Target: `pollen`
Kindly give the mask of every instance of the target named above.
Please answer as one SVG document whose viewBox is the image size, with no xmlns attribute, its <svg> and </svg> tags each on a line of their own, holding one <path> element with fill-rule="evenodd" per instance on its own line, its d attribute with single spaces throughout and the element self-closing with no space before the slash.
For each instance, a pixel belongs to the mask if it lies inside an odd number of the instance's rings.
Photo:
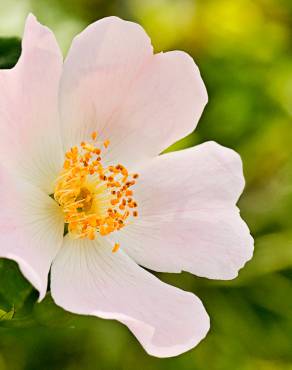
<svg viewBox="0 0 292 370">
<path fill-rule="evenodd" d="M 97 137 L 97 132 L 95 131 L 93 132 L 92 132 L 91 136 L 92 140 L 94 140 L 95 141 Z"/>
<path fill-rule="evenodd" d="M 110 141 L 109 140 L 105 140 L 103 144 L 105 148 L 109 148 L 108 147 L 110 143 Z"/>
<path fill-rule="evenodd" d="M 137 217 L 138 214 L 136 210 L 137 204 L 133 197 L 134 192 L 132 188 L 135 184 L 134 179 L 138 178 L 138 174 L 130 174 L 126 168 L 121 164 L 107 166 L 103 166 L 102 161 L 102 145 L 105 149 L 109 146 L 110 141 L 106 140 L 98 144 L 98 140 L 97 132 L 94 131 L 91 135 L 91 142 L 81 142 L 79 146 L 75 146 L 65 153 L 65 158 L 62 170 L 55 183 L 54 198 L 62 208 L 65 223 L 69 233 L 72 238 L 87 238 L 93 241 L 98 234 L 105 237 L 111 233 L 116 232 L 124 228 L 132 217 Z M 120 245 L 117 242 L 112 249 L 113 254 L 119 249 Z"/>
<path fill-rule="evenodd" d="M 113 253 L 117 252 L 120 246 L 120 244 L 119 243 L 115 243 L 113 248 L 112 251 Z"/>
</svg>

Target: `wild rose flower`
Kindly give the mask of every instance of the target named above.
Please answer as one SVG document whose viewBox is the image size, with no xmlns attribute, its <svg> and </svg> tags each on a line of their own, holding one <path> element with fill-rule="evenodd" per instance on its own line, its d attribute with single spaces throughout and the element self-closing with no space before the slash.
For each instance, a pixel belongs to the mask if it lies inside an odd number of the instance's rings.
<svg viewBox="0 0 292 370">
<path fill-rule="evenodd" d="M 57 304 L 72 312 L 118 320 L 127 326 L 151 355 L 162 357 L 177 355 L 197 345 L 209 330 L 209 318 L 200 300 L 194 294 L 166 285 L 139 265 L 156 271 L 175 272 L 187 271 L 202 277 L 217 279 L 232 279 L 252 254 L 253 242 L 246 225 L 241 219 L 236 204 L 244 185 L 241 161 L 236 153 L 213 142 L 208 142 L 194 148 L 158 156 L 168 146 L 193 131 L 207 101 L 207 93 L 196 65 L 186 53 L 175 51 L 153 55 L 150 40 L 139 25 L 113 17 L 105 18 L 91 25 L 75 38 L 64 63 L 54 35 L 31 15 L 27 19 L 23 38 L 21 58 L 13 69 L 0 71 L 0 147 L 1 169 L 0 256 L 17 261 L 23 274 L 39 291 L 41 300 L 46 294 L 48 273 L 51 268 L 51 294 Z"/>
</svg>

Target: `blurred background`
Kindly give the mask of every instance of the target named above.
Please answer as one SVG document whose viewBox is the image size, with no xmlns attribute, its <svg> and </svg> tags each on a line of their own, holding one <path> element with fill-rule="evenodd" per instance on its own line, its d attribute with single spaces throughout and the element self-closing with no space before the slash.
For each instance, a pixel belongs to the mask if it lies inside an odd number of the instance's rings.
<svg viewBox="0 0 292 370">
<path fill-rule="evenodd" d="M 211 317 L 211 331 L 205 340 L 196 348 L 176 358 L 158 359 L 148 356 L 127 328 L 116 322 L 69 314 L 54 305 L 49 295 L 41 304 L 36 304 L 37 294 L 21 275 L 15 263 L 0 259 L 0 316 L 5 315 L 0 322 L 0 370 L 101 370 L 106 369 L 181 370 L 292 370 L 292 129 L 291 125 L 292 99 L 292 0 L 286 0 L 41 0 L 0 0 L 0 68 L 8 68 L 14 65 L 20 53 L 19 39 L 11 37 L 21 37 L 25 18 L 30 11 L 55 32 L 65 54 L 73 37 L 91 22 L 108 15 L 114 15 L 141 23 L 150 36 L 156 51 L 178 49 L 184 50 L 193 56 L 199 66 L 208 90 L 210 100 L 196 131 L 168 150 L 179 150 L 207 140 L 214 140 L 239 152 L 243 159 L 247 185 L 239 205 L 256 241 L 255 257 L 234 281 L 222 282 L 198 278 L 186 273 L 178 275 L 158 274 L 164 281 L 193 292 L 201 298 Z"/>
</svg>

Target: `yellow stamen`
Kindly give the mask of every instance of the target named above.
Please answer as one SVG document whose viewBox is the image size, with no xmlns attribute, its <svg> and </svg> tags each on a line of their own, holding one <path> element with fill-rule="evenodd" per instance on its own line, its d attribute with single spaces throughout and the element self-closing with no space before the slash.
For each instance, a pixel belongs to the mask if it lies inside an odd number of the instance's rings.
<svg viewBox="0 0 292 370">
<path fill-rule="evenodd" d="M 87 238 L 91 240 L 95 239 L 97 233 L 104 236 L 121 229 L 126 226 L 126 221 L 131 215 L 137 217 L 138 211 L 130 212 L 130 209 L 137 207 L 137 203 L 133 199 L 133 190 L 129 189 L 135 184 L 134 180 L 128 181 L 128 177 L 137 178 L 137 174 L 129 174 L 127 169 L 122 165 L 103 167 L 101 159 L 101 154 L 102 150 L 93 143 L 82 142 L 79 147 L 75 146 L 70 149 L 65 155 L 65 159 L 62 171 L 56 181 L 54 194 L 54 198 L 62 208 L 65 222 L 68 226 L 68 231 L 73 238 Z M 96 141 L 98 132 L 94 131 L 91 135 L 91 140 Z M 119 243 L 116 243 L 111 251 L 116 252 L 119 248 Z M 109 140 L 104 140 L 103 145 L 106 149 L 110 144 Z"/>
</svg>

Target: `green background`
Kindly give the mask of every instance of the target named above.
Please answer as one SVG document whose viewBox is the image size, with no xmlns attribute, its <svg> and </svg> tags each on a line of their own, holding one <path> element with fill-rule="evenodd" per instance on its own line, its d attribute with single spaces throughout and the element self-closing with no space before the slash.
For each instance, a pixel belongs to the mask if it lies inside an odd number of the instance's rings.
<svg viewBox="0 0 292 370">
<path fill-rule="evenodd" d="M 6 37 L 21 36 L 25 18 L 29 11 L 33 12 L 41 22 L 53 29 L 65 53 L 73 36 L 79 32 L 88 24 L 104 16 L 115 15 L 141 23 L 151 37 L 156 51 L 182 49 L 191 54 L 198 64 L 209 93 L 209 103 L 195 132 L 171 148 L 177 150 L 208 140 L 214 140 L 239 152 L 243 158 L 246 181 L 246 188 L 239 205 L 256 241 L 255 255 L 236 280 L 228 282 L 212 281 L 195 277 L 186 273 L 178 275 L 158 274 L 164 281 L 193 292 L 201 298 L 211 317 L 211 331 L 205 340 L 196 348 L 176 358 L 158 359 L 148 356 L 127 329 L 117 322 L 69 314 L 54 305 L 49 295 L 42 303 L 36 304 L 37 293 L 21 275 L 15 263 L 5 260 L 0 261 L 0 370 L 78 370 L 112 369 L 171 370 L 292 370 L 292 364 L 292 139 L 291 115 L 292 111 L 292 0 L 120 0 L 40 0 L 30 1 L 0 0 L 0 67 L 5 68 L 13 66 L 20 52 L 19 39 Z"/>
</svg>

